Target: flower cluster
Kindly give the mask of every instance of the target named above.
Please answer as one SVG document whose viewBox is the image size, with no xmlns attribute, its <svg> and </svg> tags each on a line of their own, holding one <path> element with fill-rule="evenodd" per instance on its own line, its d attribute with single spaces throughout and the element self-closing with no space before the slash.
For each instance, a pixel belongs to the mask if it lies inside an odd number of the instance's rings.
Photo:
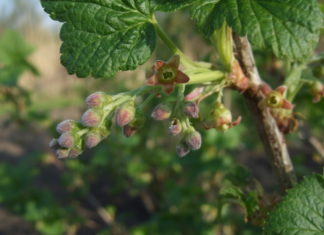
<svg viewBox="0 0 324 235">
<path fill-rule="evenodd" d="M 76 157 L 82 153 L 85 148 L 92 148 L 99 144 L 101 141 L 109 135 L 113 123 L 124 128 L 123 129 L 125 135 L 130 136 L 136 131 L 140 124 L 138 117 L 135 112 L 135 108 L 134 97 L 130 96 L 127 94 L 112 96 L 102 92 L 95 92 L 86 98 L 86 103 L 88 108 L 83 114 L 80 121 L 69 120 L 65 120 L 59 123 L 56 128 L 57 132 L 61 135 L 57 139 L 53 139 L 50 143 L 50 147 L 54 150 L 58 158 Z"/>
<path fill-rule="evenodd" d="M 169 120 L 169 134 L 173 136 L 177 136 L 180 138 L 180 142 L 177 144 L 176 149 L 177 154 L 182 157 L 188 154 L 192 150 L 196 150 L 200 149 L 202 141 L 200 133 L 196 130 L 190 121 L 190 118 L 197 119 L 199 116 L 199 108 L 198 104 L 190 101 L 187 101 L 183 99 L 183 100 L 175 102 L 160 103 L 152 110 L 151 116 L 154 120 L 158 121 Z"/>
<path fill-rule="evenodd" d="M 56 129 L 60 136 L 50 142 L 50 147 L 54 149 L 58 158 L 74 158 L 81 154 L 85 148 L 93 148 L 109 135 L 113 125 L 121 127 L 125 136 L 130 137 L 145 124 L 145 116 L 143 112 L 143 107 L 154 97 L 162 98 L 161 89 L 167 97 L 171 94 L 177 84 L 183 84 L 189 82 L 189 77 L 183 72 L 179 70 L 180 61 L 179 56 L 175 55 L 167 62 L 157 61 L 153 67 L 153 74 L 146 78 L 146 86 L 135 90 L 118 94 L 112 96 L 102 92 L 96 92 L 87 97 L 86 102 L 88 108 L 82 115 L 80 121 L 66 120 L 58 124 Z M 224 131 L 240 123 L 241 117 L 232 122 L 232 113 L 222 103 L 216 103 L 213 110 L 204 118 L 200 111 L 199 105 L 202 100 L 211 95 L 218 93 L 226 86 L 226 83 L 216 83 L 208 86 L 198 87 L 192 90 L 189 94 L 185 95 L 185 85 L 179 86 L 176 99 L 168 97 L 155 107 L 151 114 L 151 118 L 157 121 L 169 120 L 169 124 L 168 131 L 171 136 L 175 136 L 178 140 L 176 147 L 177 154 L 182 157 L 186 155 L 191 151 L 200 149 L 202 144 L 202 139 L 201 134 L 197 131 L 198 127 L 204 126 L 210 128 L 214 128 L 220 131 Z M 142 102 L 136 102 L 136 97 L 148 92 L 152 93 Z M 240 87 L 243 91 L 246 87 L 246 85 Z M 199 68 L 198 71 L 205 71 L 205 69 Z"/>
</svg>

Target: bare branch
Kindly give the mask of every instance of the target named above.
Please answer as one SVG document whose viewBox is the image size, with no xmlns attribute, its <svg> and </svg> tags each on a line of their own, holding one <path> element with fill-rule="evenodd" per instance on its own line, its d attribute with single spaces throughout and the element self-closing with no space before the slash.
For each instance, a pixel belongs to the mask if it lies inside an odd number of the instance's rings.
<svg viewBox="0 0 324 235">
<path fill-rule="evenodd" d="M 263 110 L 258 107 L 258 103 L 263 98 L 254 90 L 263 82 L 256 67 L 252 49 L 246 37 L 240 37 L 234 34 L 234 40 L 237 54 L 237 58 L 246 76 L 250 78 L 252 84 L 251 88 L 244 93 L 245 98 L 249 108 L 251 111 L 256 121 L 256 126 L 262 139 L 265 150 L 269 154 L 283 190 L 285 190 L 291 187 L 295 184 L 296 180 L 293 170 L 293 166 L 288 151 L 284 135 L 280 131 L 275 120 L 267 109 Z"/>
</svg>

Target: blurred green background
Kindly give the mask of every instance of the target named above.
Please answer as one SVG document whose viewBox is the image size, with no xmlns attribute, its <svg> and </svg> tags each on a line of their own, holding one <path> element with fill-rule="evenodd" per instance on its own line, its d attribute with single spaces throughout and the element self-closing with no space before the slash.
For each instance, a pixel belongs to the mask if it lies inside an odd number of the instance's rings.
<svg viewBox="0 0 324 235">
<path fill-rule="evenodd" d="M 134 136 L 128 139 L 123 136 L 120 129 L 114 128 L 112 135 L 93 150 L 87 150 L 80 158 L 69 160 L 57 160 L 48 147 L 49 140 L 55 135 L 55 124 L 64 119 L 78 119 L 85 109 L 84 98 L 96 90 L 114 93 L 141 86 L 145 79 L 145 73 L 151 67 L 157 53 L 160 59 L 167 59 L 170 55 L 159 41 L 156 53 L 149 62 L 136 71 L 120 73 L 114 80 L 81 79 L 68 75 L 59 61 L 59 23 L 52 22 L 42 10 L 38 0 L 0 0 L 0 197 L 0 234 L 16 235 L 29 234 L 86 234 L 132 234 L 136 235 L 157 234 L 177 235 L 184 234 L 215 234 L 219 235 L 260 234 L 262 221 L 266 211 L 277 199 L 279 186 L 268 159 L 264 152 L 251 117 L 240 94 L 229 91 L 225 93 L 225 102 L 235 115 L 243 115 L 243 123 L 223 134 L 214 130 L 203 132 L 203 147 L 183 158 L 176 157 L 174 140 L 167 136 L 167 123 L 157 122 L 149 119 L 143 128 Z M 296 118 L 300 120 L 300 129 L 287 137 L 289 149 L 299 178 L 312 172 L 321 172 L 324 161 L 323 127 L 324 101 L 314 105 L 308 90 L 304 88 L 297 98 Z M 186 12 L 157 16 L 169 34 L 188 56 L 197 60 L 210 60 L 217 63 L 217 56 L 207 42 L 196 31 Z M 282 61 L 275 59 L 271 52 L 265 50 L 254 52 L 262 75 L 273 86 L 281 84 L 284 78 Z M 304 74 L 306 79 L 313 76 L 311 70 L 324 64 L 313 64 Z M 147 116 L 156 105 L 156 101 L 148 107 Z M 323 51 L 323 37 L 316 51 Z"/>
</svg>

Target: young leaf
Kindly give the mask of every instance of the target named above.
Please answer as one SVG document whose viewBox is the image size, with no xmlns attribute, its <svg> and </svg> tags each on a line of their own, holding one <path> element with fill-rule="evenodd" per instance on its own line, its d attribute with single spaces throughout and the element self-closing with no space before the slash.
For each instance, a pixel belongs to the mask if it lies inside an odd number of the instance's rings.
<svg viewBox="0 0 324 235">
<path fill-rule="evenodd" d="M 99 0 L 71 0 L 67 1 L 57 0 L 41 0 L 42 5 L 54 20 L 65 22 L 61 30 L 60 36 L 63 41 L 61 49 L 61 61 L 71 75 L 75 73 L 80 77 L 85 77 L 92 76 L 98 78 L 105 78 L 112 77 L 117 71 L 131 70 L 144 63 L 148 60 L 154 50 L 156 38 L 154 28 L 150 21 L 152 13 L 149 0 L 107 0 L 103 1 Z"/>
<path fill-rule="evenodd" d="M 309 56 L 317 41 L 319 36 L 319 30 L 323 25 L 322 14 L 316 0 L 222 0 L 198 0 L 192 7 L 191 16 L 196 20 L 198 25 L 205 34 L 209 36 L 217 29 L 221 27 L 225 19 L 229 25 L 237 33 L 242 36 L 247 35 L 252 44 L 258 48 L 270 47 L 278 57 L 284 57 L 297 60 L 301 60 L 305 59 Z"/>
<path fill-rule="evenodd" d="M 324 234 L 324 177 L 320 175 L 313 175 L 305 178 L 303 182 L 298 185 L 294 188 L 290 190 L 284 199 L 270 214 L 264 228 L 265 234 L 272 234 L 295 235 L 297 234 L 306 235 Z"/>
</svg>

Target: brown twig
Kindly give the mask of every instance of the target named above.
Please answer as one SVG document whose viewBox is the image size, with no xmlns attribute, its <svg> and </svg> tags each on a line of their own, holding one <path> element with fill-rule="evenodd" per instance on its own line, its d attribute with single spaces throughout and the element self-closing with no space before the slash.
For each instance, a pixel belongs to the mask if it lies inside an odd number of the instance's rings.
<svg viewBox="0 0 324 235">
<path fill-rule="evenodd" d="M 284 135 L 280 131 L 275 120 L 267 109 L 263 110 L 258 107 L 258 103 L 262 97 L 256 94 L 256 88 L 263 82 L 256 67 L 252 49 L 246 37 L 240 37 L 234 34 L 234 40 L 236 48 L 237 58 L 244 73 L 251 81 L 251 87 L 244 94 L 245 99 L 256 121 L 256 126 L 263 142 L 264 147 L 266 151 L 270 156 L 274 167 L 280 182 L 281 187 L 283 191 L 293 186 L 296 182 L 296 178 L 293 171 L 293 166 L 288 151 Z"/>
</svg>

